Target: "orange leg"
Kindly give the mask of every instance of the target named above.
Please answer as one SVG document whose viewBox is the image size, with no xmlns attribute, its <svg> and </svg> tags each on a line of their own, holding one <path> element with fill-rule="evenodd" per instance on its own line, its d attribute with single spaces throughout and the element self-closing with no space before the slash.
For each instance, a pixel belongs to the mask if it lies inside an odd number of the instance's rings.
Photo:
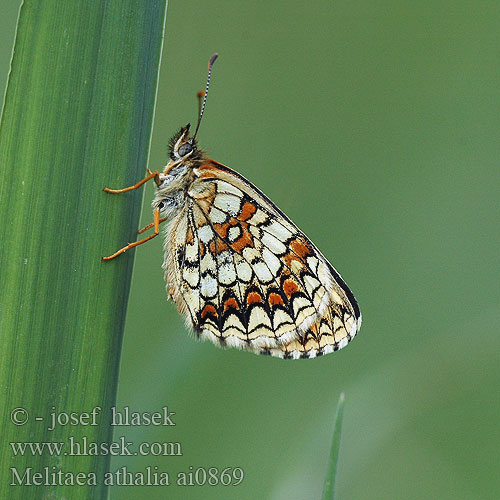
<svg viewBox="0 0 500 500">
<path fill-rule="evenodd" d="M 154 226 L 154 222 L 153 222 L 142 228 L 138 230 L 138 234 L 140 234 L 144 232 Z M 160 218 L 159 221 L 160 224 L 168 219 L 166 218 L 168 217 L 163 217 L 165 218 Z"/>
<path fill-rule="evenodd" d="M 122 253 L 131 248 L 135 247 L 144 243 L 150 240 L 155 237 L 159 234 L 159 225 L 160 221 L 159 214 L 159 209 L 154 210 L 154 234 L 151 235 L 143 239 L 129 244 L 111 255 L 106 257 L 102 257 L 102 260 L 109 260 L 113 259 Z"/>
<path fill-rule="evenodd" d="M 159 176 L 159 172 L 157 171 L 152 172 L 151 170 L 147 169 L 149 175 L 140 181 L 136 184 L 122 189 L 112 189 L 105 187 L 103 191 L 110 193 L 121 193 L 133 190 L 138 188 L 145 183 L 151 179 L 154 178 L 156 184 L 158 187 L 161 183 Z"/>
</svg>

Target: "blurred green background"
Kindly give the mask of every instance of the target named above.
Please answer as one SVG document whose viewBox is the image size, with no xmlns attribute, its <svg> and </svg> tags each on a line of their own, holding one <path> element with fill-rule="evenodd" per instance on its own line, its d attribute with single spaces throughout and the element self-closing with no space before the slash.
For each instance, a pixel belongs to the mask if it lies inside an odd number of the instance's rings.
<svg viewBox="0 0 500 500">
<path fill-rule="evenodd" d="M 500 37 L 498 26 L 500 3 L 472 1 L 292 2 L 170 1 L 150 168 L 159 168 L 166 162 L 168 138 L 183 124 L 196 121 L 196 92 L 204 87 L 208 56 L 220 52 L 199 140 L 211 157 L 234 168 L 256 184 L 304 230 L 343 275 L 359 300 L 364 322 L 359 336 L 344 350 L 317 360 L 283 361 L 231 350 L 223 351 L 189 337 L 175 307 L 167 301 L 162 274 L 162 242 L 158 239 L 138 248 L 122 356 L 118 404 L 139 411 L 154 411 L 166 406 L 175 413 L 176 427 L 120 428 L 115 434 L 135 443 L 157 441 L 181 442 L 183 457 L 119 457 L 112 460 L 112 471 L 125 465 L 129 471 L 144 471 L 148 465 L 171 474 L 199 467 L 243 467 L 246 479 L 237 487 L 112 487 L 111 500 L 183 498 L 188 499 L 312 499 L 321 496 L 338 394 L 345 390 L 346 400 L 337 494 L 339 499 L 498 499 L 500 495 L 500 229 L 500 139 Z M 0 1 L 0 64 L 2 82 L 6 80 L 19 2 Z M 151 221 L 152 185 L 145 192 L 143 225 Z"/>
</svg>

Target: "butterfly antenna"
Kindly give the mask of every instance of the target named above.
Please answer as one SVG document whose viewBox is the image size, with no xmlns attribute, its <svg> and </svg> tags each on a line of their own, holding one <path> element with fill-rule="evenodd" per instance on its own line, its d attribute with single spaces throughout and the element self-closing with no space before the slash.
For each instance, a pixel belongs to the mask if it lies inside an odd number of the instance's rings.
<svg viewBox="0 0 500 500">
<path fill-rule="evenodd" d="M 202 100 L 204 99 L 202 99 L 205 94 L 206 93 L 202 90 L 197 93 L 198 103 L 198 114 L 199 116 L 201 112 Z"/>
<path fill-rule="evenodd" d="M 218 56 L 218 53 L 214 53 L 210 58 L 208 64 L 208 75 L 205 90 L 204 92 L 199 92 L 197 97 L 201 98 L 201 94 L 203 94 L 203 102 L 202 102 L 197 125 L 195 132 L 193 136 L 192 141 L 194 141 L 198 131 L 204 111 L 206 103 L 209 86 L 211 77 L 212 67 L 214 63 Z"/>
</svg>

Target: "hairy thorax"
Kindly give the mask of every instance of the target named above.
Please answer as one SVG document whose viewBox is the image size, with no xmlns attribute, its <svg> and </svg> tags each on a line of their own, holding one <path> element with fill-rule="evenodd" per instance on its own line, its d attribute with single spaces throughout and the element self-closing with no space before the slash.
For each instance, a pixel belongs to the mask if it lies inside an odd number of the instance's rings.
<svg viewBox="0 0 500 500">
<path fill-rule="evenodd" d="M 161 217 L 168 219 L 174 218 L 185 205 L 188 187 L 194 179 L 193 166 L 190 162 L 178 162 L 170 161 L 166 166 L 163 172 L 159 174 L 160 185 L 156 189 L 156 194 L 152 204 L 153 210 L 159 208 Z"/>
</svg>

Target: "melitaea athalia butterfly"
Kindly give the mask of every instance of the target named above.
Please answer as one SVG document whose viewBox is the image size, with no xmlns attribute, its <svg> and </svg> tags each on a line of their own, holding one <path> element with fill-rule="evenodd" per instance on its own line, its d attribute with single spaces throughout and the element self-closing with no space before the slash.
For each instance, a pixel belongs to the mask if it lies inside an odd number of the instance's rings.
<svg viewBox="0 0 500 500">
<path fill-rule="evenodd" d="M 103 260 L 110 260 L 128 249 L 143 243 L 158 235 L 160 223 L 166 221 L 163 265 L 168 294 L 199 338 L 208 339 L 216 344 L 284 358 L 311 358 L 332 352 L 346 346 L 359 330 L 361 323 L 361 314 L 354 295 L 338 273 L 315 246 L 278 207 L 250 182 L 233 170 L 205 156 L 195 139 L 204 111 L 212 67 L 217 55 L 210 57 L 207 83 L 195 133 L 189 136 L 190 125 L 183 127 L 170 141 L 170 159 L 162 172 L 148 170 L 148 176 L 134 186 L 119 190 L 104 189 L 108 192 L 123 192 L 135 189 L 151 179 L 155 181 L 156 193 L 153 203 L 154 222 L 138 232 L 154 228 L 154 234 L 126 246 Z"/>
</svg>

